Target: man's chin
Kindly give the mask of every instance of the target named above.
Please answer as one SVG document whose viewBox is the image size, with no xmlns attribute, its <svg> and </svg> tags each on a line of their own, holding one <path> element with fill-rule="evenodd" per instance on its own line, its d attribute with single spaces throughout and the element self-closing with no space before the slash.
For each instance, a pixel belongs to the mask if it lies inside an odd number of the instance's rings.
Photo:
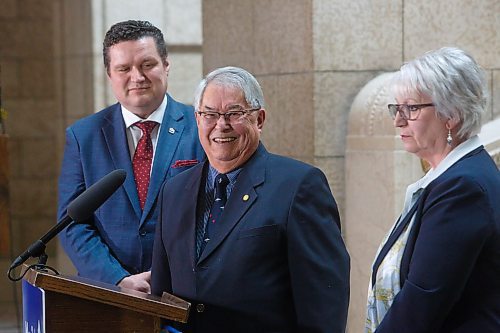
<svg viewBox="0 0 500 333">
<path fill-rule="evenodd" d="M 138 96 L 135 98 L 129 98 L 127 101 L 131 108 L 143 108 L 147 109 L 148 107 L 152 107 L 156 105 L 155 101 L 154 100 L 151 96 Z M 151 112 L 152 111 L 157 108 L 155 107 Z M 160 100 L 159 105 L 161 102 Z"/>
</svg>

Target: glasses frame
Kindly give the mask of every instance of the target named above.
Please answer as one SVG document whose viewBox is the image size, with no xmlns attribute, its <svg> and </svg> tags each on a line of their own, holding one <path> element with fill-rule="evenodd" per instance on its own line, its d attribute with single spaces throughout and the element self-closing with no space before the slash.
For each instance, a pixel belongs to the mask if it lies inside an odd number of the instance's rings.
<svg viewBox="0 0 500 333">
<path fill-rule="evenodd" d="M 247 109 L 237 110 L 233 110 L 222 113 L 217 111 L 203 111 L 197 110 L 196 113 L 199 114 L 206 123 L 213 124 L 217 123 L 221 116 L 223 117 L 225 121 L 231 123 L 235 122 L 239 120 L 244 116 L 252 113 L 258 111 L 259 111 L 263 108 L 258 107 L 260 108 Z M 233 114 L 240 114 L 240 116 L 236 119 L 232 120 L 230 119 L 231 115 L 235 115 Z M 214 116 L 215 118 L 211 119 L 206 118 L 205 116 L 210 114 Z"/>
<path fill-rule="evenodd" d="M 422 109 L 428 107 L 435 105 L 432 103 L 427 103 L 423 104 L 387 104 L 389 113 L 393 120 L 396 118 L 397 112 L 404 120 L 408 121 L 412 121 L 417 120 L 420 114 Z M 412 117 L 413 113 L 416 115 Z"/>
</svg>

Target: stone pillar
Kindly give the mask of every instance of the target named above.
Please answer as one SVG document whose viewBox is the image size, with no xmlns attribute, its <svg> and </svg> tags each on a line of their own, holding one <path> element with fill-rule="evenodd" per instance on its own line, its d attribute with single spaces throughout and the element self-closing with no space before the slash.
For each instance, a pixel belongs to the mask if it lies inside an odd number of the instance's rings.
<svg viewBox="0 0 500 333">
<path fill-rule="evenodd" d="M 40 1 L 26 1 L 2 0 L 0 7 L 0 58 L 2 90 L 2 107 L 7 111 L 6 132 L 9 136 L 8 144 L 9 178 L 9 204 L 11 233 L 10 244 L 13 249 L 13 255 L 17 256 L 55 224 L 57 161 L 57 137 L 60 112 L 55 85 L 56 62 L 54 58 L 54 33 L 58 28 L 54 19 L 54 0 Z M 0 292 L 0 330 L 16 324 L 18 310 L 14 305 L 20 305 L 20 284 L 8 283 L 4 275 Z M 49 256 L 49 264 L 55 265 L 54 256 L 57 242 L 52 242 L 47 249 Z M 0 261 L 1 272 L 6 272 L 12 258 L 6 258 Z M 0 152 L 0 160 L 5 163 L 4 152 Z M 0 212 L 5 213 L 4 207 L 0 207 Z M 6 244 L 1 239 L 2 247 Z"/>
<path fill-rule="evenodd" d="M 10 175 L 9 180 L 11 220 L 13 237 L 11 241 L 16 255 L 45 233 L 55 222 L 57 162 L 57 138 L 59 114 L 55 85 L 54 32 L 57 28 L 54 23 L 54 1 L 2 1 L 0 13 L 0 57 L 2 89 L 2 107 L 7 111 L 6 130 L 9 137 L 9 153 Z M 51 244 L 46 251 L 52 256 L 55 251 L 55 245 Z"/>
<path fill-rule="evenodd" d="M 9 258 L 10 241 L 11 243 L 10 237 L 11 233 L 9 220 L 10 218 L 9 193 L 9 165 L 8 142 L 8 136 L 0 133 L 0 258 Z"/>
</svg>

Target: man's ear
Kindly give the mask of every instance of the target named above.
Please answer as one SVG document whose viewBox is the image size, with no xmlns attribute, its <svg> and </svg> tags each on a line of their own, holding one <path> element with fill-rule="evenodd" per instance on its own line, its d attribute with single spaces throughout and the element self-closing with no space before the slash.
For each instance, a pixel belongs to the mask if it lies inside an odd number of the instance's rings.
<svg viewBox="0 0 500 333">
<path fill-rule="evenodd" d="M 170 61 L 168 57 L 166 57 L 166 58 L 162 60 L 163 65 L 165 69 L 167 76 L 169 75 L 170 65 Z"/>
<path fill-rule="evenodd" d="M 265 122 L 265 109 L 261 109 L 259 112 L 259 114 L 257 120 L 257 125 L 259 130 L 262 130 L 264 122 Z"/>
</svg>

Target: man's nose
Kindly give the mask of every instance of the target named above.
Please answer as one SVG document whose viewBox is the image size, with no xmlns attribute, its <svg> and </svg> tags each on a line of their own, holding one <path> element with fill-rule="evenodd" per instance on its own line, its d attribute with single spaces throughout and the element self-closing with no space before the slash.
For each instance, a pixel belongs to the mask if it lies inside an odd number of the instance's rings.
<svg viewBox="0 0 500 333">
<path fill-rule="evenodd" d="M 217 125 L 215 126 L 224 128 L 230 125 L 230 122 L 228 118 L 223 114 L 222 115 L 221 114 L 217 120 L 216 124 Z"/>
<path fill-rule="evenodd" d="M 141 69 L 136 67 L 133 67 L 131 71 L 131 78 L 133 82 L 139 82 L 144 81 L 145 77 Z"/>
</svg>

